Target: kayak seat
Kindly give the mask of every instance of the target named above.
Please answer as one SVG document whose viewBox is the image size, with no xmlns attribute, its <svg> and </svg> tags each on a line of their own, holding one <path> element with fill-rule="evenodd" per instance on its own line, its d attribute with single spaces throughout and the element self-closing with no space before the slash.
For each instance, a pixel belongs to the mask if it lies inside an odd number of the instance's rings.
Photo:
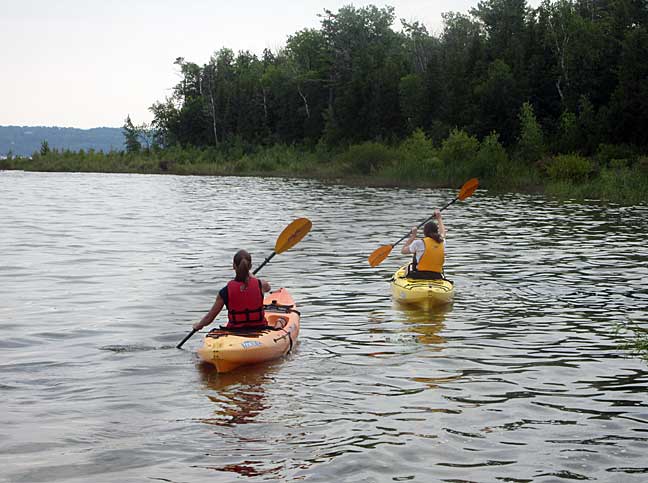
<svg viewBox="0 0 648 483">
<path fill-rule="evenodd" d="M 224 327 L 226 326 L 220 326 L 219 328 L 213 329 L 205 335 L 207 336 L 205 337 L 216 338 L 234 334 L 245 337 L 249 337 L 253 338 L 261 336 L 264 333 L 271 330 L 275 330 L 275 328 L 271 326 L 260 327 L 240 328 L 235 329 L 229 328 Z"/>
<path fill-rule="evenodd" d="M 294 305 L 282 305 L 278 304 L 274 303 L 264 305 L 264 309 L 266 312 L 285 313 L 290 313 L 292 312 L 301 315 L 300 312 L 295 309 L 293 309 Z"/>
<path fill-rule="evenodd" d="M 410 271 L 406 274 L 404 278 L 416 279 L 421 280 L 443 280 L 444 278 L 442 274 L 437 272 L 427 271 L 420 271 Z"/>
<path fill-rule="evenodd" d="M 455 283 L 446 278 L 443 273 L 436 272 L 432 271 L 420 271 L 413 269 L 413 265 L 411 264 L 407 266 L 407 270 L 403 278 L 406 278 L 418 280 L 444 280 L 449 282 L 453 284 Z"/>
<path fill-rule="evenodd" d="M 282 329 L 287 325 L 288 321 L 286 318 L 282 317 L 279 317 L 274 320 L 275 325 L 274 326 L 274 330 L 278 330 Z"/>
</svg>

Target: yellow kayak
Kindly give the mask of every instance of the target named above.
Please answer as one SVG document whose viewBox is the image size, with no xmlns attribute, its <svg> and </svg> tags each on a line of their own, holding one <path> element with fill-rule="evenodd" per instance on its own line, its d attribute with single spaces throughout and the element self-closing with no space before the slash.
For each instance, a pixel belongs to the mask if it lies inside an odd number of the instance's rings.
<svg viewBox="0 0 648 483">
<path fill-rule="evenodd" d="M 277 291 L 270 293 L 264 297 L 265 315 L 269 328 L 251 331 L 233 331 L 221 328 L 212 330 L 205 336 L 203 346 L 196 351 L 202 360 L 214 365 L 219 373 L 229 372 L 238 367 L 245 365 L 255 364 L 279 358 L 289 352 L 297 341 L 300 327 L 300 316 L 292 297 L 285 289 L 281 288 Z"/>
<path fill-rule="evenodd" d="M 410 304 L 416 304 L 439 305 L 446 304 L 451 302 L 454 294 L 454 284 L 447 280 L 423 280 L 410 278 L 406 278 L 407 270 L 408 266 L 406 265 L 396 271 L 392 277 L 390 284 L 394 299 L 400 302 Z"/>
</svg>

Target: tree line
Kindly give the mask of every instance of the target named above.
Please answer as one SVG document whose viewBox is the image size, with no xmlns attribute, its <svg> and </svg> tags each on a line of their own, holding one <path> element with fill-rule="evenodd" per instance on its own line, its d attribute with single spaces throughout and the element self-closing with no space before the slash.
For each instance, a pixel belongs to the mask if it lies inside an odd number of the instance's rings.
<svg viewBox="0 0 648 483">
<path fill-rule="evenodd" d="M 432 35 L 421 23 L 396 21 L 393 7 L 348 7 L 321 13 L 319 28 L 301 30 L 289 36 L 284 47 L 275 52 L 264 51 L 262 56 L 220 48 L 203 66 L 177 58 L 181 78 L 169 97 L 152 105 L 152 124 L 136 124 L 128 117 L 123 125 L 126 152 L 62 151 L 45 144 L 29 159 L 0 159 L 0 169 L 131 172 L 218 175 L 259 175 L 361 178 L 361 182 L 436 187 L 456 186 L 476 175 L 489 190 L 538 191 L 563 199 L 609 200 L 626 204 L 646 203 L 648 197 L 648 5 L 645 0 L 547 0 L 531 9 L 524 0 L 481 0 L 468 13 L 446 12 L 441 33 Z"/>
<path fill-rule="evenodd" d="M 495 133 L 506 148 L 518 147 L 524 122 L 538 123 L 538 150 L 530 155 L 541 156 L 543 151 L 592 155 L 603 145 L 619 145 L 642 152 L 648 145 L 648 3 L 643 0 L 544 0 L 538 8 L 530 8 L 524 0 L 482 0 L 467 13 L 445 12 L 441 34 L 432 35 L 422 23 L 401 21 L 397 30 L 394 7 L 344 7 L 335 12 L 323 10 L 319 28 L 301 30 L 289 36 L 284 47 L 275 53 L 265 49 L 262 55 L 222 48 L 214 53 L 207 64 L 199 65 L 179 57 L 175 62 L 182 76 L 169 97 L 152 105 L 152 126 L 133 126 L 129 118 L 124 128 L 128 150 L 138 150 L 138 138 L 143 132 L 148 144 L 164 146 L 220 147 L 233 143 L 257 145 L 285 144 L 346 146 L 367 141 L 397 142 L 419 129 L 438 144 L 456 128 L 480 139 Z"/>
</svg>

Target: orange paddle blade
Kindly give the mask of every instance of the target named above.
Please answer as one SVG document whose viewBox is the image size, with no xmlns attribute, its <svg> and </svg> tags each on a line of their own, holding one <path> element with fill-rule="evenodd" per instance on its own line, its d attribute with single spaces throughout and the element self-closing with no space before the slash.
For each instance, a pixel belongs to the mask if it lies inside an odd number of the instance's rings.
<svg viewBox="0 0 648 483">
<path fill-rule="evenodd" d="M 393 245 L 384 245 L 375 250 L 368 258 L 368 261 L 371 267 L 375 267 L 379 265 L 384 260 L 388 257 L 393 248 Z"/>
<path fill-rule="evenodd" d="M 477 178 L 472 178 L 467 181 L 461 188 L 457 198 L 462 201 L 472 195 L 478 187 L 479 183 Z"/>
<path fill-rule="evenodd" d="M 298 218 L 288 225 L 279 236 L 276 242 L 274 251 L 279 254 L 287 250 L 295 245 L 311 230 L 312 222 L 306 218 Z"/>
</svg>

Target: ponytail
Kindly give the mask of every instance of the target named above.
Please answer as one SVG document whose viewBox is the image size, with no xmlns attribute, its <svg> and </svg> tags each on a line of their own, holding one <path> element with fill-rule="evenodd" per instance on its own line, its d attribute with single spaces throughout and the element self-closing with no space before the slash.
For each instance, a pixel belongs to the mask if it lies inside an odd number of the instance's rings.
<svg viewBox="0 0 648 483">
<path fill-rule="evenodd" d="M 239 250 L 234 256 L 233 263 L 236 273 L 235 281 L 246 283 L 250 275 L 251 261 L 251 255 L 245 250 Z"/>
<path fill-rule="evenodd" d="M 431 222 L 426 223 L 424 227 L 424 236 L 431 238 L 438 243 L 442 243 L 443 239 L 439 233 L 438 228 L 435 222 L 429 221 Z"/>
</svg>

